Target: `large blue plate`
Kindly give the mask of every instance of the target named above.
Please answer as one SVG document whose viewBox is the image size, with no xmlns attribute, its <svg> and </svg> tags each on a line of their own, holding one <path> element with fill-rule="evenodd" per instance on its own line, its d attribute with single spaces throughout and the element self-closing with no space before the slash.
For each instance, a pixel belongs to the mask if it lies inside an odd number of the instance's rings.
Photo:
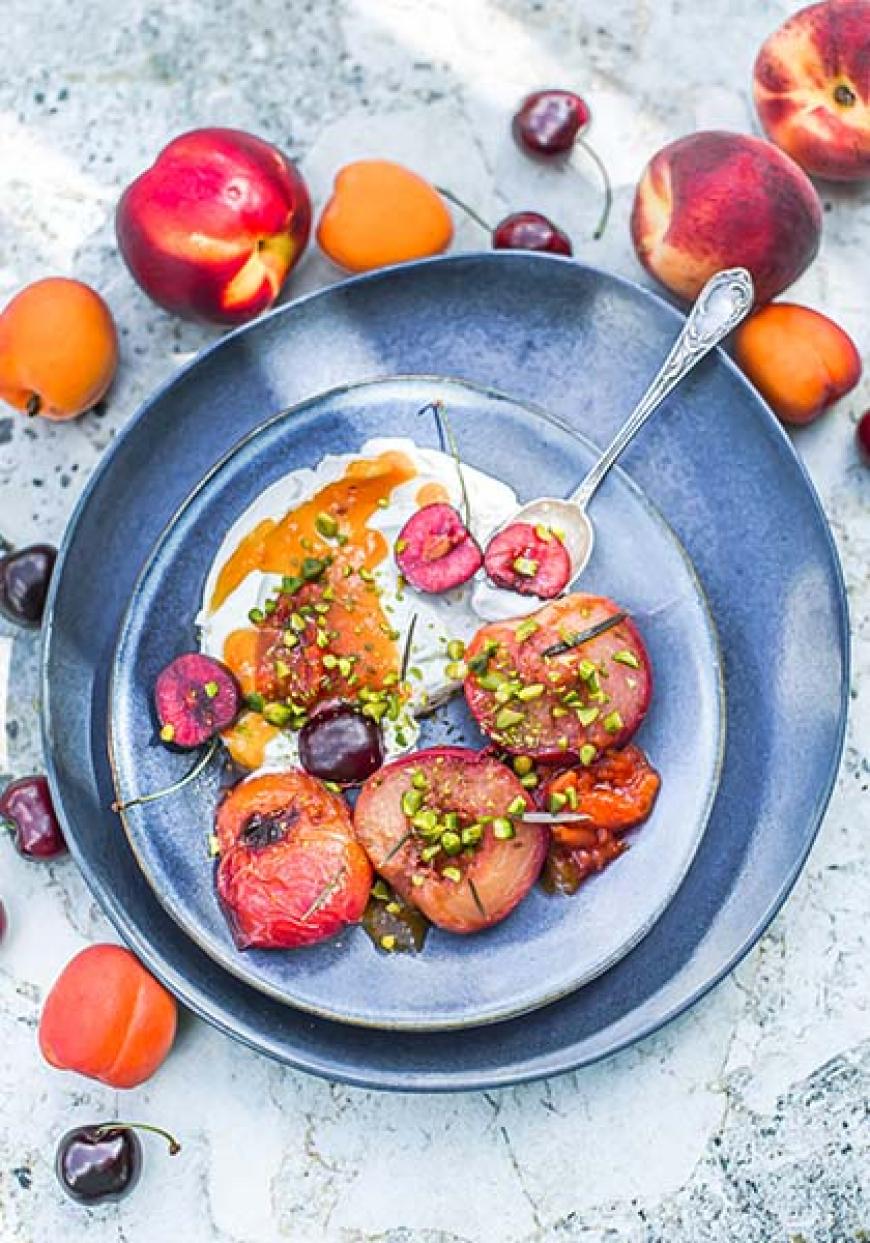
<svg viewBox="0 0 870 1243">
<path fill-rule="evenodd" d="M 841 752 L 848 691 L 847 615 L 842 580 L 830 533 L 806 474 L 769 410 L 723 355 L 706 361 L 627 454 L 624 467 L 669 522 L 694 562 L 718 625 L 726 687 L 727 741 L 719 790 L 706 833 L 685 880 L 664 914 L 635 949 L 595 981 L 552 1005 L 492 1027 L 430 1033 L 384 1032 L 316 1018 L 263 995 L 222 968 L 181 930 L 155 897 L 109 807 L 113 796 L 107 753 L 108 675 L 120 621 L 142 563 L 181 500 L 238 438 L 280 409 L 337 385 L 382 374 L 437 373 L 472 379 L 548 407 L 599 444 L 608 438 L 643 388 L 679 327 L 680 315 L 661 300 L 631 284 L 566 260 L 505 252 L 440 259 L 352 280 L 277 311 L 216 344 L 162 388 L 115 441 L 83 496 L 63 543 L 45 626 L 43 706 L 46 758 L 55 797 L 75 858 L 118 930 L 158 975 L 197 1012 L 256 1049 L 316 1073 L 368 1086 L 451 1090 L 516 1082 L 587 1064 L 656 1029 L 708 990 L 756 941 L 790 890 L 815 836 L 832 788 Z"/>
<path fill-rule="evenodd" d="M 615 472 L 595 506 L 597 541 L 581 586 L 620 601 L 639 624 L 657 673 L 654 703 L 638 737 L 663 775 L 663 787 L 652 816 L 625 856 L 570 898 L 549 897 L 536 888 L 507 921 L 472 938 L 432 930 L 418 957 L 378 955 L 361 929 L 349 930 L 338 940 L 296 953 L 236 950 L 215 897 L 213 863 L 204 844 L 218 796 L 216 770 L 171 798 L 131 808 L 123 817 L 134 851 L 162 903 L 199 945 L 233 973 L 269 994 L 322 1016 L 383 1027 L 431 1030 L 504 1019 L 554 1001 L 613 965 L 647 933 L 676 891 L 692 859 L 713 802 L 722 751 L 720 672 L 716 640 L 697 581 L 673 534 L 625 476 Z M 138 791 L 164 788 L 181 777 L 191 760 L 155 745 L 151 702 L 153 683 L 170 656 L 196 645 L 193 623 L 206 578 L 226 532 L 265 488 L 294 469 L 312 467 L 329 452 L 356 453 L 367 438 L 385 433 L 409 436 L 420 446 L 437 446 L 435 422 L 416 413 L 435 398 L 445 401 L 464 459 L 510 484 L 524 502 L 538 490 L 566 495 L 587 470 L 595 454 L 575 433 L 523 405 L 457 381 L 423 377 L 376 381 L 328 393 L 276 417 L 243 441 L 196 490 L 162 536 L 131 599 L 114 661 L 111 718 L 112 759 L 122 802 Z M 458 744 L 480 749 L 484 741 L 460 696 L 425 720 L 420 745 Z"/>
</svg>

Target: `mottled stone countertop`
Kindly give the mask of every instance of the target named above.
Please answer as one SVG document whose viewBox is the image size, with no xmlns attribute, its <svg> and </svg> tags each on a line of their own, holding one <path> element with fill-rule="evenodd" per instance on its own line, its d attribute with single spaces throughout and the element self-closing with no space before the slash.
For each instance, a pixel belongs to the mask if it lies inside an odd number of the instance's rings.
<svg viewBox="0 0 870 1243">
<path fill-rule="evenodd" d="M 70 861 L 39 867 L 0 849 L 0 890 L 12 924 L 0 958 L 0 1241 L 38 1243 L 67 1238 L 130 1243 L 404 1240 L 521 1243 L 549 1239 L 827 1243 L 870 1238 L 870 987 L 868 815 L 870 716 L 870 478 L 854 457 L 853 424 L 870 397 L 866 381 L 832 415 L 796 438 L 835 531 L 851 598 L 855 661 L 850 732 L 838 788 L 802 877 L 772 928 L 738 969 L 689 1014 L 635 1048 L 581 1073 L 501 1092 L 425 1097 L 382 1095 L 336 1086 L 281 1068 L 188 1017 L 172 1058 L 150 1083 L 125 1098 L 84 1079 L 47 1070 L 33 1042 L 42 997 L 64 962 L 86 943 L 114 935 Z M 530 205 L 549 211 L 579 240 L 579 256 L 638 278 L 626 228 L 632 189 L 644 161 L 660 143 L 697 128 L 751 128 L 750 70 L 759 41 L 796 5 L 783 0 L 305 0 L 5 0 L 0 101 L 0 297 L 46 273 L 76 274 L 104 292 L 120 325 L 124 364 L 105 408 L 65 427 L 0 414 L 0 509 L 4 531 L 18 542 L 59 538 L 74 501 L 107 444 L 148 393 L 215 334 L 171 319 L 146 302 L 116 257 L 111 220 L 119 190 L 172 134 L 205 122 L 259 131 L 298 157 L 320 203 L 336 165 L 375 153 L 406 160 L 490 214 Z M 170 1126 L 184 1139 L 184 1153 L 172 1161 L 149 1142 L 145 1177 L 128 1202 L 88 1214 L 63 1199 L 51 1173 L 55 1138 L 74 1122 L 130 1114 Z M 593 103 L 595 142 L 608 161 L 616 186 L 613 220 L 602 243 L 587 241 L 600 202 L 593 168 L 560 176 L 524 161 L 508 138 L 506 119 L 520 94 L 542 83 L 579 86 Z M 824 190 L 825 234 L 819 259 L 797 288 L 798 299 L 829 310 L 867 353 L 870 337 L 870 191 Z M 38 765 L 37 639 L 1 629 L 0 650 L 13 652 L 1 773 L 21 774 Z M 312 251 L 291 286 L 298 293 L 336 278 Z M 473 224 L 458 228 L 458 249 L 479 245 Z"/>
</svg>

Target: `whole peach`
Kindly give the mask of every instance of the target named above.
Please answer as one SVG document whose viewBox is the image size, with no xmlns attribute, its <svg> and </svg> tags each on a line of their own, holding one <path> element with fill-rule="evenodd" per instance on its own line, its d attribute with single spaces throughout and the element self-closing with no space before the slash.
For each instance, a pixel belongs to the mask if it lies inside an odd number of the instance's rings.
<svg viewBox="0 0 870 1243">
<path fill-rule="evenodd" d="M 737 329 L 733 342 L 736 362 L 781 419 L 789 424 L 804 424 L 814 420 L 857 384 L 862 370 L 860 356 L 850 337 L 828 317 L 809 308 L 791 303 L 773 303 L 758 310 Z"/>
<path fill-rule="evenodd" d="M 213 128 L 191 131 L 176 138 L 158 155 L 157 160 L 124 191 L 116 212 L 116 232 L 121 253 L 136 281 L 161 307 L 183 316 L 224 324 L 241 324 L 271 306 L 307 244 L 311 225 L 311 205 L 306 185 L 296 168 L 275 146 L 253 135 L 232 129 Z"/>
<path fill-rule="evenodd" d="M 761 139 L 723 131 L 703 131 L 678 140 L 662 148 L 648 164 L 637 187 L 631 220 L 632 239 L 639 259 L 646 269 L 672 292 L 685 300 L 692 300 L 712 274 L 723 267 L 744 266 L 752 273 L 758 304 L 768 301 L 792 283 L 807 267 L 817 252 L 821 230 L 822 208 L 811 182 L 797 165 L 773 145 Z"/>
<path fill-rule="evenodd" d="M 754 96 L 760 122 L 767 135 L 810 174 L 827 179 L 851 181 L 870 178 L 870 0 L 827 0 L 809 6 L 791 17 L 764 42 L 755 63 L 753 79 Z"/>
</svg>

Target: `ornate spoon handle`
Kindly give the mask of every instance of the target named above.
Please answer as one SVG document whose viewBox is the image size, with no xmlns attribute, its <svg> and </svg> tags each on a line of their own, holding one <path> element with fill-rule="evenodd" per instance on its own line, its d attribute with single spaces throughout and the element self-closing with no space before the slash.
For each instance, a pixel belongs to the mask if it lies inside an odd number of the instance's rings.
<svg viewBox="0 0 870 1243">
<path fill-rule="evenodd" d="M 754 288 L 751 276 L 746 269 L 736 268 L 718 272 L 706 284 L 689 312 L 683 328 L 663 364 L 630 416 L 569 499 L 585 509 L 610 468 L 655 410 L 688 373 L 746 317 L 754 302 Z"/>
</svg>

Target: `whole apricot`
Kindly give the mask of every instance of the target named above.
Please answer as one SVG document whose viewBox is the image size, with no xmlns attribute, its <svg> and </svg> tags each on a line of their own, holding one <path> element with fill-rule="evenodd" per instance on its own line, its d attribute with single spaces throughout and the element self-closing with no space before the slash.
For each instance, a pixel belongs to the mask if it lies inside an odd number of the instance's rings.
<svg viewBox="0 0 870 1243">
<path fill-rule="evenodd" d="M 850 337 L 828 317 L 809 308 L 791 303 L 773 303 L 755 312 L 736 331 L 733 342 L 736 361 L 782 421 L 792 424 L 805 424 L 814 420 L 856 385 L 861 375 L 861 358 Z"/>
<path fill-rule="evenodd" d="M 0 398 L 24 412 L 56 420 L 70 419 L 90 409 L 104 396 L 114 376 L 118 360 L 117 332 L 109 309 L 100 295 L 83 282 L 59 276 L 39 280 L 21 290 L 0 314 Z"/>
<path fill-rule="evenodd" d="M 52 1066 L 77 1072 L 117 1088 L 131 1088 L 149 1079 L 166 1058 L 174 1040 L 177 1019 L 176 1004 L 172 996 L 148 972 L 129 950 L 110 943 L 86 947 L 69 962 L 47 996 L 38 1029 L 41 1053 Z"/>
<path fill-rule="evenodd" d="M 332 195 L 323 210 L 317 228 L 317 240 L 324 253 L 337 265 L 349 271 L 358 272 L 435 255 L 445 250 L 453 236 L 452 218 L 439 192 L 422 177 L 401 165 L 385 160 L 363 160 L 346 165 L 336 174 Z"/>
</svg>

